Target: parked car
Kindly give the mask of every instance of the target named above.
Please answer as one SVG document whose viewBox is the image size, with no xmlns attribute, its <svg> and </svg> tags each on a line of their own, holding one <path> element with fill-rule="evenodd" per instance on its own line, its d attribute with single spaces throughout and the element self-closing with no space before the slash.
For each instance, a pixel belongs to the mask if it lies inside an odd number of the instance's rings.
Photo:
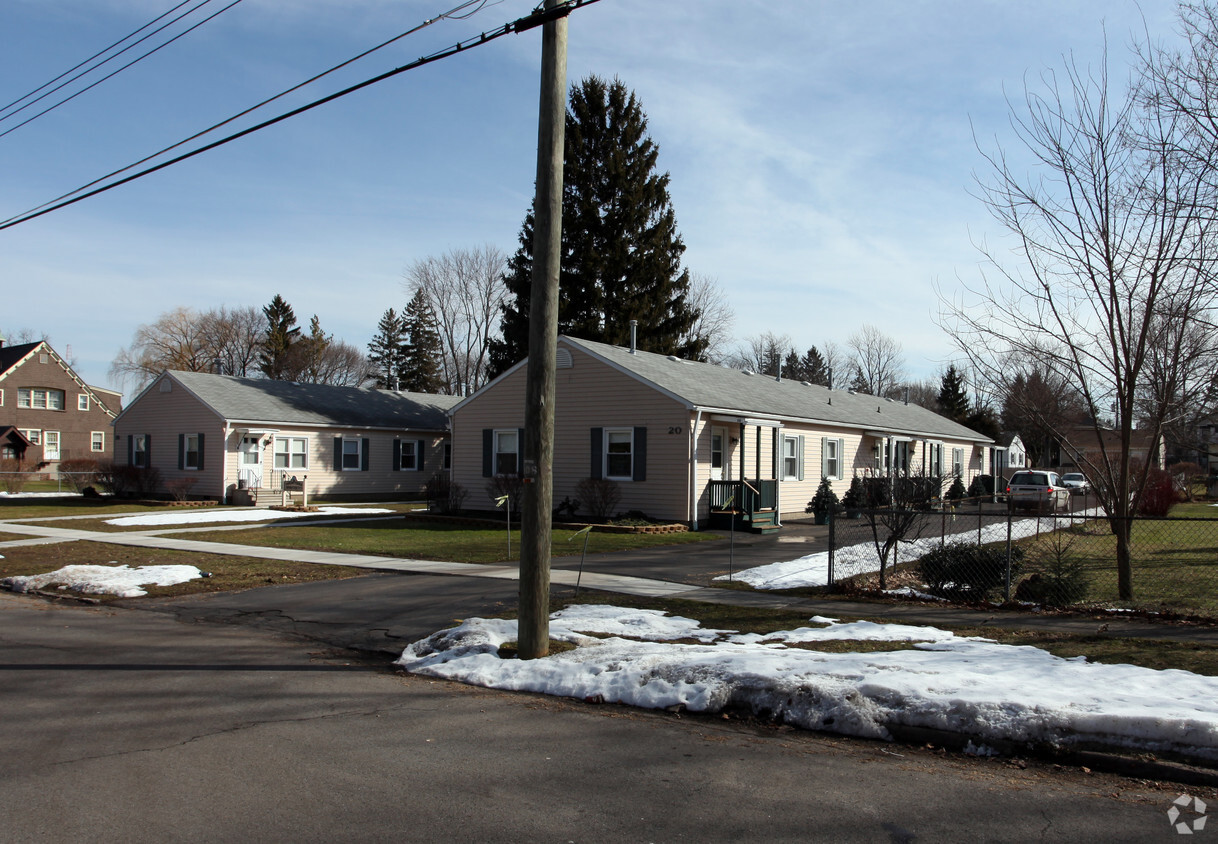
<svg viewBox="0 0 1218 844">
<path fill-rule="evenodd" d="M 1050 513 L 1069 509 L 1071 491 L 1062 482 L 1058 473 L 1046 470 L 1028 470 L 1015 472 L 1008 483 L 1006 490 L 1007 498 L 1013 509 L 1024 509 Z"/>
<path fill-rule="evenodd" d="M 1081 494 L 1089 491 L 1089 483 L 1084 474 L 1075 472 L 1061 474 L 1061 482 L 1074 494 Z"/>
</svg>

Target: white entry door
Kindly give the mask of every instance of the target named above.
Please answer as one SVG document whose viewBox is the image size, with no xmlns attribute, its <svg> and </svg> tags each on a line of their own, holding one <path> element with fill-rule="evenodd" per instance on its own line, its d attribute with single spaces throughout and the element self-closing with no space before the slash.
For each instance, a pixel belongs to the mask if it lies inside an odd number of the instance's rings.
<svg viewBox="0 0 1218 844">
<path fill-rule="evenodd" d="M 724 470 L 727 458 L 725 447 L 727 441 L 726 429 L 719 427 L 713 427 L 711 431 L 711 461 L 710 476 L 711 480 L 719 481 L 724 479 Z"/>
<path fill-rule="evenodd" d="M 262 445 L 259 437 L 243 437 L 241 445 L 241 455 L 240 478 L 245 481 L 247 488 L 261 488 L 263 476 L 262 469 Z"/>
</svg>

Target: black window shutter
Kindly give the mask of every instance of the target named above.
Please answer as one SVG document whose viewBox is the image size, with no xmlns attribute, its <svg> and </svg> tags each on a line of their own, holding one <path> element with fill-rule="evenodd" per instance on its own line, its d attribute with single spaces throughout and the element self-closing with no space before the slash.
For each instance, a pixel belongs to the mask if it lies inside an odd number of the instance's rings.
<svg viewBox="0 0 1218 844">
<path fill-rule="evenodd" d="M 603 477 L 603 428 L 597 427 L 591 428 L 591 454 L 590 477 L 594 479 L 599 479 Z"/>
<path fill-rule="evenodd" d="M 363 438 L 361 448 L 361 471 L 369 471 L 369 446 L 370 440 L 367 438 Z"/>
<path fill-rule="evenodd" d="M 151 459 L 151 435 L 144 435 L 145 444 L 144 457 L 144 464 L 147 468 L 152 466 Z"/>
<path fill-rule="evenodd" d="M 197 467 L 200 471 L 204 469 L 204 456 L 205 452 L 204 445 L 205 439 L 204 434 L 201 432 L 197 434 L 198 440 L 197 446 L 198 450 Z"/>
<path fill-rule="evenodd" d="M 185 434 L 179 434 L 178 453 L 178 470 L 184 469 L 185 465 Z"/>
<path fill-rule="evenodd" d="M 134 449 L 134 435 L 127 435 L 127 461 L 128 465 L 133 465 Z"/>
<path fill-rule="evenodd" d="M 334 469 L 337 471 L 342 471 L 343 467 L 343 438 L 340 436 L 334 438 Z"/>
<path fill-rule="evenodd" d="M 416 470 L 423 471 L 424 467 L 424 440 L 418 440 L 416 443 Z"/>
<path fill-rule="evenodd" d="M 402 444 L 400 439 L 395 439 L 393 443 L 393 454 L 392 471 L 400 471 L 401 465 Z"/>
<path fill-rule="evenodd" d="M 483 429 L 483 466 L 482 473 L 483 477 L 492 477 L 494 468 L 493 437 L 493 429 Z"/>
<path fill-rule="evenodd" d="M 633 472 L 632 481 L 646 481 L 647 448 L 646 427 L 634 427 L 633 458 Z"/>
<path fill-rule="evenodd" d="M 516 461 L 516 470 L 515 474 L 522 477 L 524 476 L 524 465 L 523 467 L 525 449 L 524 446 L 524 428 L 517 429 L 518 435 Z"/>
</svg>

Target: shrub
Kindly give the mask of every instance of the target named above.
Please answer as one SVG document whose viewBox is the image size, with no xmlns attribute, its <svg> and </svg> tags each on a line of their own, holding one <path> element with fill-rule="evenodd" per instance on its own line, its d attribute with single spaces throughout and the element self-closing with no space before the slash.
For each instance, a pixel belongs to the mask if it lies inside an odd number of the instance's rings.
<svg viewBox="0 0 1218 844">
<path fill-rule="evenodd" d="M 951 542 L 926 554 L 919 561 L 920 574 L 929 592 L 938 596 L 955 600 L 983 600 L 995 589 L 1006 585 L 1006 548 L 1001 546 L 977 546 L 964 542 Z M 1011 570 L 1012 582 L 1019 570 L 1024 552 L 1019 546 L 1011 549 Z"/>
<path fill-rule="evenodd" d="M 836 511 L 839 507 L 839 500 L 836 494 L 832 489 L 828 477 L 823 477 L 812 499 L 806 507 L 805 512 L 820 515 L 825 515 Z"/>
<path fill-rule="evenodd" d="M 99 466 L 95 478 L 95 483 L 107 493 L 115 497 L 150 497 L 160 485 L 160 471 L 153 467 L 144 468 L 131 466 L 126 464 L 106 463 Z"/>
<path fill-rule="evenodd" d="M 850 485 L 842 500 L 842 504 L 847 510 L 856 511 L 866 506 L 866 493 L 864 489 L 863 482 L 859 476 L 855 475 L 852 480 Z"/>
<path fill-rule="evenodd" d="M 185 502 L 188 498 L 191 490 L 197 482 L 197 478 L 193 477 L 180 477 L 164 483 L 166 488 L 173 500 L 180 502 Z"/>
<path fill-rule="evenodd" d="M 523 486 L 521 478 L 516 475 L 496 475 L 487 483 L 486 488 L 487 493 L 492 502 L 505 495 L 509 496 L 508 504 L 513 514 L 519 513 Z"/>
<path fill-rule="evenodd" d="M 467 494 L 466 490 L 459 484 L 453 481 L 447 472 L 436 472 L 425 486 L 424 493 L 430 510 L 448 514 L 461 512 Z"/>
<path fill-rule="evenodd" d="M 0 484 L 8 494 L 19 494 L 24 488 L 30 477 L 30 473 L 22 471 L 20 463 L 13 459 L 0 460 Z"/>
<path fill-rule="evenodd" d="M 98 461 L 90 458 L 74 458 L 60 461 L 58 470 L 61 478 L 65 478 L 76 492 L 82 492 L 84 488 L 94 483 L 99 467 Z"/>
<path fill-rule="evenodd" d="M 954 502 L 959 502 L 965 497 L 966 491 L 961 478 L 956 475 L 946 494 L 947 500 Z"/>
<path fill-rule="evenodd" d="M 616 482 L 606 479 L 584 478 L 578 485 L 576 491 L 580 501 L 586 506 L 592 519 L 598 522 L 605 522 L 616 510 L 621 498 L 620 488 Z"/>
<path fill-rule="evenodd" d="M 557 519 L 568 520 L 573 520 L 577 515 L 581 505 L 579 500 L 573 500 L 569 496 L 565 496 L 563 500 L 553 511 L 553 517 Z"/>
<path fill-rule="evenodd" d="M 974 476 L 967 490 L 967 496 L 970 498 L 979 499 L 984 497 L 989 494 L 986 483 L 983 476 L 979 474 Z"/>
<path fill-rule="evenodd" d="M 1148 474 L 1148 479 L 1139 504 L 1139 511 L 1140 515 L 1163 518 L 1167 516 L 1171 508 L 1176 502 L 1176 491 L 1170 474 L 1162 470 L 1152 468 Z"/>
</svg>

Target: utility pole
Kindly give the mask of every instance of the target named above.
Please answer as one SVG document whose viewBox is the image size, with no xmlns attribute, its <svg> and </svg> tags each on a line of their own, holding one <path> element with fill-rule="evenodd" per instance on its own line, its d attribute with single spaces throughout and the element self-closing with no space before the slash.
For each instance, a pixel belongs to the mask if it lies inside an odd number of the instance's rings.
<svg viewBox="0 0 1218 844">
<path fill-rule="evenodd" d="M 561 242 L 565 121 L 567 17 L 560 16 L 543 24 L 533 256 L 522 475 L 523 485 L 519 591 L 518 654 L 523 660 L 547 656 L 552 522 L 552 476 L 557 324 Z M 561 0 L 545 0 L 546 11 L 557 7 Z"/>
</svg>

